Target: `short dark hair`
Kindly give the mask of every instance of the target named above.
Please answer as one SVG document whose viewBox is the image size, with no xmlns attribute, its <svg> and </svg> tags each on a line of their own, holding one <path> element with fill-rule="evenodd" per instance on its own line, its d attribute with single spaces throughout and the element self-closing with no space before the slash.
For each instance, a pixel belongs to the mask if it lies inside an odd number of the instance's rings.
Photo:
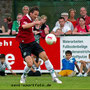
<svg viewBox="0 0 90 90">
<path fill-rule="evenodd" d="M 80 17 L 79 20 L 82 19 L 85 21 L 85 18 L 84 17 Z"/>
<path fill-rule="evenodd" d="M 5 58 L 5 54 L 0 54 L 0 58 Z"/>
<path fill-rule="evenodd" d="M 69 54 L 72 55 L 72 52 L 69 50 L 68 49 L 65 53 L 65 54 Z"/>
<path fill-rule="evenodd" d="M 34 12 L 35 11 L 39 11 L 39 8 L 36 6 L 32 7 L 30 7 L 29 14 Z"/>
<path fill-rule="evenodd" d="M 59 17 L 59 19 L 64 19 L 65 21 L 65 18 L 63 17 Z"/>
</svg>

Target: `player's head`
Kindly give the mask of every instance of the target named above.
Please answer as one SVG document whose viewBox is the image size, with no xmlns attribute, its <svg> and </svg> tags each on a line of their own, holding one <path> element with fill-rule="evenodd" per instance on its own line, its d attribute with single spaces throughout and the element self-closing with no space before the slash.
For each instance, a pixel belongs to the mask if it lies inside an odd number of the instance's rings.
<svg viewBox="0 0 90 90">
<path fill-rule="evenodd" d="M 65 21 L 64 17 L 60 17 L 59 20 L 60 26 L 62 26 L 63 27 L 65 23 Z"/>
<path fill-rule="evenodd" d="M 1 63 L 5 62 L 5 54 L 0 54 L 0 59 Z"/>
<path fill-rule="evenodd" d="M 35 6 L 36 7 L 32 7 L 29 12 L 29 14 L 32 20 L 34 20 L 38 17 L 39 13 L 39 8 Z"/>
<path fill-rule="evenodd" d="M 65 53 L 67 61 L 68 60 L 72 57 L 72 52 L 69 50 L 68 49 Z"/>
<path fill-rule="evenodd" d="M 47 16 L 46 15 L 42 15 L 41 18 L 42 22 L 45 23 L 46 23 L 47 19 Z"/>
<path fill-rule="evenodd" d="M 24 7 L 23 5 L 22 11 L 24 15 L 28 14 L 29 10 L 29 8 L 26 4 Z"/>
</svg>

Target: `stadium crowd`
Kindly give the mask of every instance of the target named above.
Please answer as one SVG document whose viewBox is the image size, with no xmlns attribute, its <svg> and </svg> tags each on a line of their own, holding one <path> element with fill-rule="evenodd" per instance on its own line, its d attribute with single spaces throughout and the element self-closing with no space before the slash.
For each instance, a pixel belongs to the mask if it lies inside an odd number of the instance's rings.
<svg viewBox="0 0 90 90">
<path fill-rule="evenodd" d="M 58 20 L 52 30 L 51 33 L 55 34 L 56 36 L 68 34 L 90 34 L 90 18 L 87 14 L 87 9 L 85 7 L 81 7 L 80 10 L 80 18 L 79 16 L 76 20 L 75 17 L 76 13 L 77 14 L 75 9 L 71 8 L 68 12 L 62 12 L 59 19 Z M 18 13 L 17 18 L 18 19 L 14 21 L 13 22 L 11 17 L 5 17 L 3 21 L 3 23 L 0 28 L 0 35 L 14 35 L 18 34 L 18 30 L 20 23 L 21 18 L 25 15 L 29 13 L 29 8 L 26 4 L 22 9 L 22 13 Z M 40 21 L 41 20 L 43 22 L 42 25 L 38 26 L 35 26 L 34 31 L 35 36 L 37 34 L 44 38 L 46 34 L 47 34 L 51 31 L 49 31 L 49 27 L 50 26 L 46 25 L 47 20 L 47 16 L 46 15 L 42 15 L 40 18 L 40 16 L 35 19 Z"/>
</svg>

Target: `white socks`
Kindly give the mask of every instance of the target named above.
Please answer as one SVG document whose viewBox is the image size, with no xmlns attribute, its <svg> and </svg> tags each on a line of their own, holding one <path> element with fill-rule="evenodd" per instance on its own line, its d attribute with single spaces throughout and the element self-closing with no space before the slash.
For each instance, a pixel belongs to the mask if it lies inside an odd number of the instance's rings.
<svg viewBox="0 0 90 90">
<path fill-rule="evenodd" d="M 52 78 L 55 78 L 56 76 L 55 72 L 51 63 L 48 59 L 46 62 L 45 60 L 45 65 L 47 69 L 51 74 Z"/>
<path fill-rule="evenodd" d="M 25 77 L 29 71 L 31 69 L 26 65 L 24 69 L 23 76 Z"/>
<path fill-rule="evenodd" d="M 47 69 L 50 73 L 52 77 L 53 78 L 57 77 L 56 76 L 55 72 L 51 63 L 48 59 L 46 62 L 45 60 L 45 65 Z M 23 75 L 25 78 L 28 72 L 29 72 L 30 68 L 26 65 L 24 69 Z"/>
</svg>

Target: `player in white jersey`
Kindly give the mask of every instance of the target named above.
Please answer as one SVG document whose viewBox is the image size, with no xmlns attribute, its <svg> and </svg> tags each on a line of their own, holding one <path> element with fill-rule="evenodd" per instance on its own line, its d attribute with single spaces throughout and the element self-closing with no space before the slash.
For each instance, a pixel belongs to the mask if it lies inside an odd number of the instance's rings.
<svg viewBox="0 0 90 90">
<path fill-rule="evenodd" d="M 17 74 L 13 73 L 13 70 L 12 72 L 11 67 L 8 62 L 5 61 L 5 55 L 4 54 L 0 54 L 0 74 L 1 76 L 5 76 L 5 70 L 6 68 L 10 70 L 12 74 L 16 75 Z"/>
<path fill-rule="evenodd" d="M 87 60 L 81 60 L 80 62 L 81 64 L 80 69 L 80 73 L 76 76 L 82 76 L 86 77 L 86 76 L 90 75 L 90 53 L 89 55 L 89 59 Z M 85 71 L 84 76 L 82 73 L 83 69 Z"/>
</svg>

